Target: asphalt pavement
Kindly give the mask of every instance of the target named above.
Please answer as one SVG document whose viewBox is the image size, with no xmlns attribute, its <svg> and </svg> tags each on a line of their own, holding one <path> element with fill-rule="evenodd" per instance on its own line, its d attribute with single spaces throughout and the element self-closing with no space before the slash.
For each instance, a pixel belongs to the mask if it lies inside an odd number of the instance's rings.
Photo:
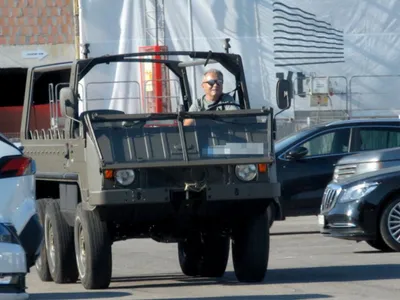
<svg viewBox="0 0 400 300">
<path fill-rule="evenodd" d="M 86 291 L 79 283 L 62 285 L 41 282 L 33 268 L 28 276 L 27 285 L 32 300 L 97 299 L 119 299 L 123 300 L 140 299 L 191 299 L 217 299 L 234 300 L 238 299 L 261 300 L 342 299 L 356 300 L 361 299 L 400 299 L 400 266 L 399 253 L 380 253 L 366 244 L 323 237 L 318 232 L 316 217 L 298 217 L 275 223 L 271 231 L 271 246 L 268 273 L 262 284 L 243 284 L 236 282 L 231 259 L 224 277 L 218 280 L 207 278 L 191 278 L 183 275 L 179 267 L 176 244 L 161 244 L 148 239 L 140 240 L 132 240 L 115 243 L 113 247 L 113 258 L 114 262 L 112 282 L 108 290 Z"/>
</svg>

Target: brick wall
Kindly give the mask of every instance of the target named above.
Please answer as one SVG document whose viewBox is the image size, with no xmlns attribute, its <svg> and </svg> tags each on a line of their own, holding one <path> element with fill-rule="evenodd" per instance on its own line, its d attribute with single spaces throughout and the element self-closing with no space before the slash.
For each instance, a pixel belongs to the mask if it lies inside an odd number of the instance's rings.
<svg viewBox="0 0 400 300">
<path fill-rule="evenodd" d="M 74 44 L 73 0 L 0 0 L 0 46 L 15 45 L 39 45 L 48 44 L 52 45 L 59 44 Z"/>
</svg>

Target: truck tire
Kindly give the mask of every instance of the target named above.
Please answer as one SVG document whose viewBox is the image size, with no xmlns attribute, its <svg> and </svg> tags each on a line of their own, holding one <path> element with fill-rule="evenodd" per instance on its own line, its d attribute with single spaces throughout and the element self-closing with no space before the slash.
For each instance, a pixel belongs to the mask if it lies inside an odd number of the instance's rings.
<svg viewBox="0 0 400 300">
<path fill-rule="evenodd" d="M 39 277 L 43 282 L 48 282 L 52 281 L 52 278 L 49 270 L 47 258 L 46 245 L 44 241 L 41 247 L 40 254 L 38 258 L 35 263 L 35 267 Z M 45 215 L 46 205 L 47 201 L 51 200 L 53 199 L 38 199 L 36 203 L 37 203 L 37 210 L 40 222 L 44 229 Z"/>
<path fill-rule="evenodd" d="M 230 241 L 229 237 L 224 237 L 213 235 L 205 235 L 202 239 L 200 235 L 190 238 L 182 242 L 178 242 L 178 253 L 180 266 L 183 273 L 188 276 L 217 277 L 221 277 L 224 275 L 229 257 Z"/>
<path fill-rule="evenodd" d="M 182 241 L 178 241 L 178 257 L 180 266 L 183 273 L 187 276 L 195 276 L 199 275 L 198 263 L 200 258 L 199 257 L 199 253 L 198 249 L 199 243 L 193 239 L 189 239 Z"/>
<path fill-rule="evenodd" d="M 269 228 L 271 228 L 273 224 L 274 223 L 276 210 L 275 205 L 274 203 L 271 203 L 268 207 L 267 209 L 268 219 Z"/>
<path fill-rule="evenodd" d="M 379 225 L 380 233 L 384 242 L 394 251 L 399 252 L 400 250 L 400 243 L 398 239 L 400 238 L 400 232 L 398 227 L 399 223 L 398 217 L 400 217 L 400 197 L 397 197 L 387 204 L 384 208 L 381 216 Z"/>
<path fill-rule="evenodd" d="M 267 212 L 247 219 L 232 230 L 232 258 L 236 277 L 241 282 L 260 282 L 264 279 L 268 264 L 269 256 L 269 243 L 270 239 L 268 217 Z"/>
<path fill-rule="evenodd" d="M 79 203 L 77 207 L 74 230 L 74 235 L 76 260 L 82 285 L 88 290 L 95 289 L 104 289 L 108 288 L 111 281 L 112 269 L 112 256 L 111 241 L 106 223 L 101 220 L 97 211 L 87 211 L 82 209 L 82 203 Z"/>
<path fill-rule="evenodd" d="M 199 275 L 205 277 L 222 277 L 225 272 L 229 256 L 230 244 L 230 238 L 216 235 L 205 235 L 201 245 L 202 253 L 199 266 Z"/>
<path fill-rule="evenodd" d="M 54 282 L 59 283 L 73 283 L 77 281 L 78 277 L 78 273 L 75 258 L 73 238 L 73 229 L 65 221 L 61 213 L 59 205 L 59 199 L 55 200 L 51 200 L 47 201 L 45 215 L 45 239 L 47 259 L 50 274 Z"/>
</svg>

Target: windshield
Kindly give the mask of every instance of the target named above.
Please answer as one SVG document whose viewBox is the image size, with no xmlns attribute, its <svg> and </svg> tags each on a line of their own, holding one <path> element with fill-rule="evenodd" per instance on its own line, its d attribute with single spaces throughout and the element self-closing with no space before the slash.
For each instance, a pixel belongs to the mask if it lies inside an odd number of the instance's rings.
<svg viewBox="0 0 400 300">
<path fill-rule="evenodd" d="M 131 62 L 127 60 L 126 62 L 113 62 L 95 65 L 84 77 L 79 80 L 78 90 L 81 99 L 79 107 L 80 113 L 87 110 L 104 109 L 111 109 L 123 111 L 128 114 L 145 113 L 176 112 L 179 106 L 183 104 L 182 93 L 183 88 L 178 78 L 166 65 L 161 63 L 141 62 Z M 204 71 L 212 69 L 219 69 L 223 74 L 223 92 L 227 93 L 235 90 L 235 77 L 229 72 L 219 63 L 211 63 L 206 66 L 202 65 L 187 67 L 187 72 L 191 96 L 192 100 L 197 99 L 202 97 L 204 93 L 204 88 L 208 86 L 202 82 Z M 171 56 L 169 59 L 183 60 L 187 61 L 188 57 Z M 83 65 L 80 69 L 84 69 Z"/>
<path fill-rule="evenodd" d="M 269 140 L 268 116 L 253 116 L 245 114 L 238 116 L 227 116 L 222 114 L 198 118 L 193 126 L 183 126 L 184 140 L 176 119 L 157 121 L 135 120 L 128 117 L 124 120 L 115 121 L 110 118 L 105 121 L 92 121 L 93 130 L 105 163 L 135 163 L 165 161 L 191 161 L 207 159 L 258 158 L 269 157 L 271 144 Z"/>
</svg>

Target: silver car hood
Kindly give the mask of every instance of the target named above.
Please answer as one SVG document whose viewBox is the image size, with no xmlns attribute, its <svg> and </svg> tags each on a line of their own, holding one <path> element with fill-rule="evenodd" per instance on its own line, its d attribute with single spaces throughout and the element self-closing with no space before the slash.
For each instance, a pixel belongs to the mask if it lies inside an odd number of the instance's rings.
<svg viewBox="0 0 400 300">
<path fill-rule="evenodd" d="M 385 149 L 379 150 L 367 151 L 352 155 L 349 155 L 342 158 L 338 161 L 336 165 L 354 164 L 365 163 L 369 162 L 382 161 L 399 160 L 400 158 L 400 147 L 396 147 L 396 148 Z"/>
</svg>

